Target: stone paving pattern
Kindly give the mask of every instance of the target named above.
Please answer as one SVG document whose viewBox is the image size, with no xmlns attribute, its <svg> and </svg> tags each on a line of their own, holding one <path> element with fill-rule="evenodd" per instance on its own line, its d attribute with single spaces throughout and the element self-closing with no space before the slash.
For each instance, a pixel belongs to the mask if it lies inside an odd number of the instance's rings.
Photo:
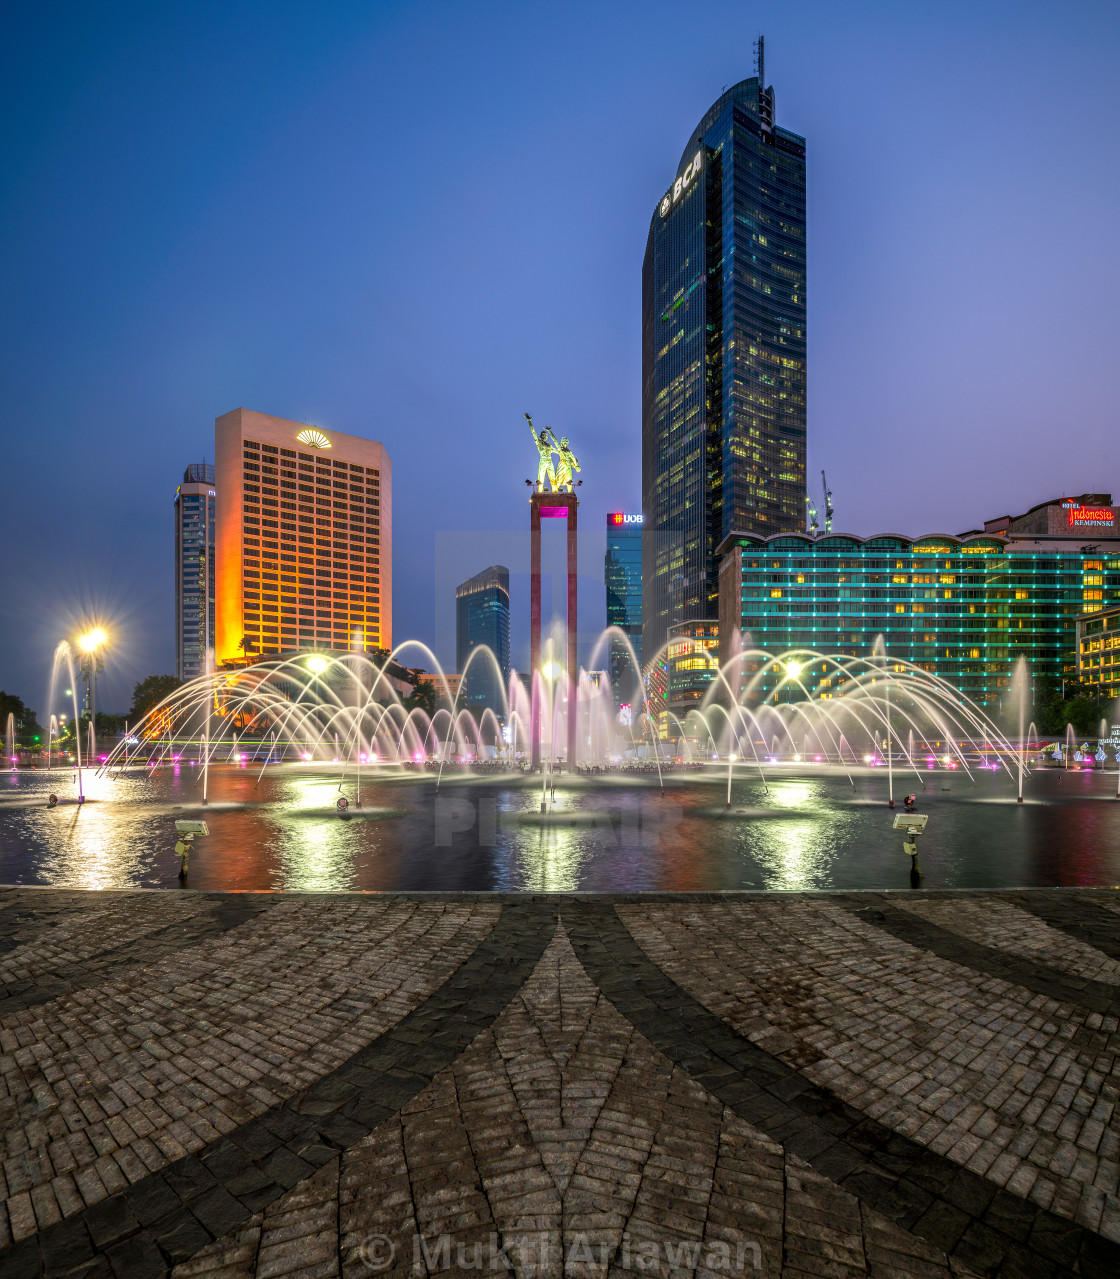
<svg viewBox="0 0 1120 1279">
<path fill-rule="evenodd" d="M 1116 1116 L 1120 1002 L 1120 894 L 1110 893 L 586 896 L 97 894 L 6 889 L 0 898 L 0 1108 L 0 1275 L 239 1276 L 752 1274 L 781 1276 L 1112 1275 L 1120 1274 L 1120 1128 Z"/>
</svg>

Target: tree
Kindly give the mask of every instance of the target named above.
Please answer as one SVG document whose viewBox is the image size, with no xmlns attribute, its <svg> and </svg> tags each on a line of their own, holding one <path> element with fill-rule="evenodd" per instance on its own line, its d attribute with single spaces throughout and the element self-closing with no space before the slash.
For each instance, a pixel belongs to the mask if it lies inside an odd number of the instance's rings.
<svg viewBox="0 0 1120 1279">
<path fill-rule="evenodd" d="M 13 716 L 17 739 L 28 746 L 37 744 L 42 734 L 42 730 L 33 711 L 26 707 L 19 697 L 0 690 L 0 742 L 6 733 L 9 713 Z"/>
<path fill-rule="evenodd" d="M 411 695 L 402 702 L 405 709 L 410 711 L 417 708 L 423 709 L 431 717 L 436 714 L 438 699 L 436 687 L 431 682 L 417 678 L 411 681 L 413 686 Z M 414 671 L 408 671 L 409 675 L 419 676 L 420 672 Z"/>
<path fill-rule="evenodd" d="M 151 710 L 183 684 L 182 680 L 172 675 L 150 675 L 135 685 L 133 695 L 133 704 L 129 714 L 130 723 L 135 725 Z"/>
<path fill-rule="evenodd" d="M 1061 683 L 1057 679 L 1043 677 L 1038 680 L 1036 687 L 1036 725 L 1040 735 L 1058 737 L 1065 735 L 1067 724 L 1071 724 L 1078 738 L 1097 737 L 1102 717 L 1110 723 L 1116 720 L 1117 706 L 1116 700 L 1096 698 L 1072 672 L 1064 681 L 1064 697 Z"/>
</svg>

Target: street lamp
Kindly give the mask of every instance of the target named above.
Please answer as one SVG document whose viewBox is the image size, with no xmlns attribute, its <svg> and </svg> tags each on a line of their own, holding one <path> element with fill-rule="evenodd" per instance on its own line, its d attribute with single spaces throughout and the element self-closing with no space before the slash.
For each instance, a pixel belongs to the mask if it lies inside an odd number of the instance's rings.
<svg viewBox="0 0 1120 1279">
<path fill-rule="evenodd" d="M 95 674 L 98 658 L 98 650 L 106 643 L 108 638 L 104 628 L 96 627 L 78 637 L 77 644 L 83 655 L 80 659 L 80 667 L 85 678 L 87 689 L 87 702 L 89 707 L 91 728 L 96 747 L 95 705 Z"/>
</svg>

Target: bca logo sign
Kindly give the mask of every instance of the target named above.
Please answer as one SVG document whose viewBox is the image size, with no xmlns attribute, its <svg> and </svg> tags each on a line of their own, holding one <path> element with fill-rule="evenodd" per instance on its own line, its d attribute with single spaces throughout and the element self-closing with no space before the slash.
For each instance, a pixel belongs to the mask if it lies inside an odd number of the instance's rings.
<svg viewBox="0 0 1120 1279">
<path fill-rule="evenodd" d="M 694 180 L 700 173 L 702 158 L 702 153 L 698 151 L 690 163 L 676 179 L 670 192 L 666 193 L 659 207 L 661 216 L 666 217 L 682 195 L 686 192 Z"/>
</svg>

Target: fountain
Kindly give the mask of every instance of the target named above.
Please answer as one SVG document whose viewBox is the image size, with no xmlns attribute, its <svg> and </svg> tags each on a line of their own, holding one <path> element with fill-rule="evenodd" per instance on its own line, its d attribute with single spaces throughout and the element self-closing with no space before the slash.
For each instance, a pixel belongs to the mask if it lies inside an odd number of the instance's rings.
<svg viewBox="0 0 1120 1279">
<path fill-rule="evenodd" d="M 69 692 L 73 705 L 73 725 L 76 759 L 77 803 L 82 804 L 85 800 L 82 771 L 81 740 L 81 724 L 78 703 L 73 653 L 70 643 L 63 639 L 56 647 L 53 661 L 48 694 L 48 710 L 54 706 L 59 672 L 64 664 L 69 678 Z"/>
<path fill-rule="evenodd" d="M 5 742 L 6 740 L 6 755 L 14 772 L 19 759 L 16 754 L 15 739 L 15 718 L 13 712 L 9 712 L 7 716 L 6 731 Z"/>
</svg>

